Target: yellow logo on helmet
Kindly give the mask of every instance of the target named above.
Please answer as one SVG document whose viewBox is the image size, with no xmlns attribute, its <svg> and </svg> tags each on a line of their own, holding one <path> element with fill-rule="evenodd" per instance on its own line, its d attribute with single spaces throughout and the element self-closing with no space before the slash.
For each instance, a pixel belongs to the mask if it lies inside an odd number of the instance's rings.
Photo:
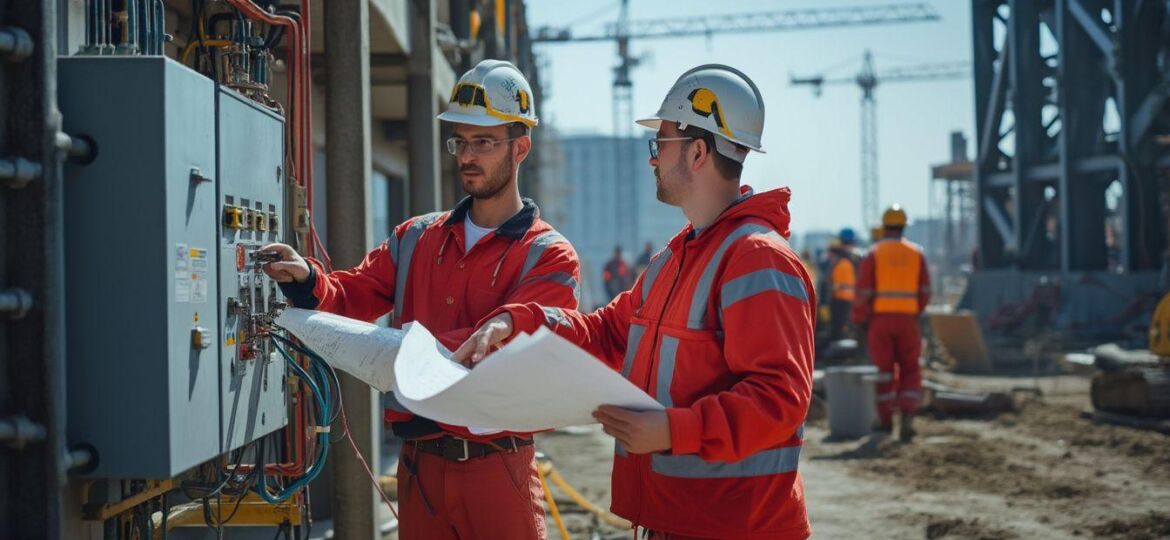
<svg viewBox="0 0 1170 540">
<path fill-rule="evenodd" d="M 529 101 L 529 97 L 528 93 L 523 90 L 517 90 L 517 99 L 521 113 L 527 113 L 530 108 Z"/>
<path fill-rule="evenodd" d="M 706 88 L 698 88 L 693 91 L 687 96 L 692 105 L 692 109 L 695 113 L 705 117 L 709 117 L 713 114 L 717 126 L 722 133 L 728 137 L 733 137 L 733 136 L 724 118 L 715 93 Z"/>
</svg>

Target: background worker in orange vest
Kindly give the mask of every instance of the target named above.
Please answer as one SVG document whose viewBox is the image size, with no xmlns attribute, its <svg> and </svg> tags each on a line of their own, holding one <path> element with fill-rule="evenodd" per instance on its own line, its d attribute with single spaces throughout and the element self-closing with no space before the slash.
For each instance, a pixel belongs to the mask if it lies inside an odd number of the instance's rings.
<svg viewBox="0 0 1170 540">
<path fill-rule="evenodd" d="M 878 432 L 892 433 L 892 419 L 895 409 L 901 410 L 899 436 L 905 442 L 914 437 L 913 420 L 921 395 L 922 379 L 919 358 L 922 348 L 918 319 L 930 300 L 930 279 L 925 258 L 918 246 L 901 237 L 908 220 L 905 211 L 896 203 L 885 211 L 882 218 L 883 239 L 874 246 L 862 261 L 857 288 L 857 300 L 854 305 L 853 318 L 856 324 L 867 327 L 868 348 L 873 361 L 879 370 L 890 379 L 877 385 Z"/>
<path fill-rule="evenodd" d="M 545 326 L 591 353 L 658 401 L 665 410 L 639 411 L 603 405 L 593 415 L 616 440 L 612 480 L 612 509 L 657 540 L 734 539 L 802 540 L 810 535 L 802 484 L 797 469 L 811 394 L 814 348 L 815 290 L 796 252 L 788 245 L 790 191 L 784 188 L 758 193 L 740 182 L 743 161 L 751 150 L 760 151 L 765 105 L 756 85 L 741 72 L 728 66 L 712 64 L 697 67 L 680 76 L 654 117 L 638 122 L 658 132 L 649 142 L 659 200 L 681 208 L 689 223 L 660 251 L 634 285 L 608 305 L 590 314 L 544 306 L 537 302 L 507 305 L 493 315 L 452 357 L 475 363 L 500 341 Z"/>
<path fill-rule="evenodd" d="M 390 237 L 353 269 L 329 272 L 316 260 L 302 258 L 288 245 L 272 244 L 262 250 L 281 254 L 282 261 L 266 264 L 265 271 L 277 281 L 294 306 L 372 321 L 393 310 L 393 326 L 418 320 L 448 348 L 455 348 L 472 333 L 475 323 L 503 304 L 533 302 L 568 308 L 577 307 L 580 270 L 577 255 L 566 239 L 541 219 L 534 201 L 519 196 L 517 170 L 533 146 L 529 131 L 538 124 L 529 83 L 513 64 L 497 60 L 484 60 L 460 78 L 439 120 L 454 124 L 445 148 L 454 156 L 466 196 L 453 210 L 414 217 L 395 228 Z M 547 531 L 532 436 L 526 433 L 492 432 L 439 423 L 410 413 L 387 393 L 384 417 L 396 435 L 404 439 L 397 472 L 401 540 L 448 540 L 476 538 L 546 539 Z"/>
<path fill-rule="evenodd" d="M 856 239 L 854 231 L 850 228 L 843 228 L 838 235 L 838 243 L 830 247 L 829 276 L 830 342 L 852 336 L 850 325 L 850 314 L 855 298 L 858 257 L 854 247 Z"/>
</svg>

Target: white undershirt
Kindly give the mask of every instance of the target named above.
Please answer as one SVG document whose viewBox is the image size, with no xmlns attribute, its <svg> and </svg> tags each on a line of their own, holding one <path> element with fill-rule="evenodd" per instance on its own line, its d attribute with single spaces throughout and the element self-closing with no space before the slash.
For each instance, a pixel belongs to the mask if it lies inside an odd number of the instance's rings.
<svg viewBox="0 0 1170 540">
<path fill-rule="evenodd" d="M 477 226 L 471 219 L 469 211 L 464 219 L 465 231 L 465 253 L 470 251 L 472 247 L 476 245 L 479 241 L 490 233 L 496 230 L 496 228 L 485 228 Z"/>
</svg>

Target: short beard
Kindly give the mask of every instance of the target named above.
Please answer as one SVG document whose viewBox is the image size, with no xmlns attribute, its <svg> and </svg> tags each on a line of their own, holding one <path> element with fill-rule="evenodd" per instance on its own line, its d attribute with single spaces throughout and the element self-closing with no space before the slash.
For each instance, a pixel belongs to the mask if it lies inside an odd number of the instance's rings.
<svg viewBox="0 0 1170 540">
<path fill-rule="evenodd" d="M 493 198 L 508 186 L 514 174 L 514 160 L 510 151 L 505 160 L 497 167 L 488 173 L 486 170 L 484 176 L 486 181 L 485 185 L 478 187 L 473 187 L 465 184 L 464 187 L 465 192 L 474 199 L 484 200 Z"/>
<path fill-rule="evenodd" d="M 660 168 L 655 170 L 655 174 L 657 181 L 657 186 L 656 196 L 659 201 L 672 206 L 679 206 L 680 193 L 677 192 L 686 184 L 690 183 L 689 171 L 686 170 L 684 163 L 680 160 L 675 166 L 671 167 L 671 177 L 674 181 L 672 186 L 674 190 L 668 190 L 668 183 L 662 175 Z"/>
</svg>

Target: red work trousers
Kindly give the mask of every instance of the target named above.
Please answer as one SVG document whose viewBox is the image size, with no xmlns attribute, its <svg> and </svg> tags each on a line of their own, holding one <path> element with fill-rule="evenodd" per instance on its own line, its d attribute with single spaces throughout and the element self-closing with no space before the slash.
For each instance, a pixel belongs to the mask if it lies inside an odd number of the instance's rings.
<svg viewBox="0 0 1170 540">
<path fill-rule="evenodd" d="M 876 367 L 888 380 L 877 384 L 877 409 L 880 423 L 885 426 L 891 425 L 893 411 L 897 409 L 913 414 L 917 409 L 921 398 L 922 376 L 919 358 L 922 351 L 921 338 L 917 316 L 897 314 L 874 314 L 869 322 L 868 335 L 869 353 Z"/>
<path fill-rule="evenodd" d="M 461 462 L 417 451 L 408 444 L 403 447 L 398 466 L 399 540 L 462 540 L 481 539 L 520 540 L 547 540 L 543 504 L 543 491 L 538 477 L 534 446 L 521 446 L 517 452 L 499 452 Z"/>
</svg>

